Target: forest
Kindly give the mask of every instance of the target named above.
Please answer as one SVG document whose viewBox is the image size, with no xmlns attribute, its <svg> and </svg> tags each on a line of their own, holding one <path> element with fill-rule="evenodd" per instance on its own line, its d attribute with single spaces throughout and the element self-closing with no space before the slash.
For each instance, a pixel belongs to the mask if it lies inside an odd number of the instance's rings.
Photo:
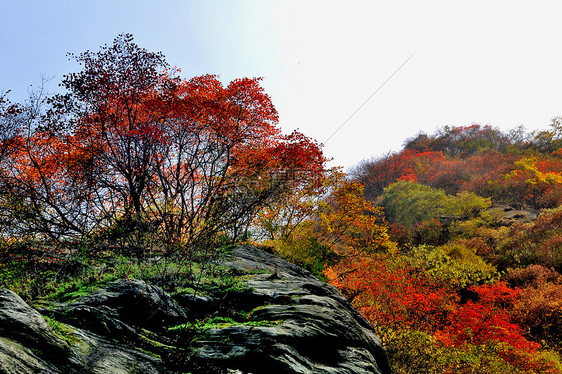
<svg viewBox="0 0 562 374">
<path fill-rule="evenodd" d="M 395 373 L 562 373 L 562 118 L 555 118 L 545 130 L 528 132 L 522 127 L 506 132 L 487 125 L 439 128 L 434 134 L 420 133 L 405 141 L 403 150 L 361 162 L 345 174 L 341 168 L 328 168 L 321 144 L 301 133 L 282 134 L 276 109 L 256 78 L 239 78 L 225 86 L 212 74 L 184 80 L 161 53 L 150 52 L 135 44 L 131 35 L 123 34 L 98 51 L 72 55 L 82 70 L 64 76 L 60 84 L 64 92 L 51 95 L 39 88 L 23 103 L 11 103 L 8 91 L 0 96 L 0 286 L 13 290 L 28 302 L 66 298 L 122 277 L 143 278 L 171 291 L 188 287 L 194 292 L 211 284 L 231 286 L 213 263 L 235 243 L 250 243 L 297 264 L 337 287 L 377 331 Z"/>
</svg>

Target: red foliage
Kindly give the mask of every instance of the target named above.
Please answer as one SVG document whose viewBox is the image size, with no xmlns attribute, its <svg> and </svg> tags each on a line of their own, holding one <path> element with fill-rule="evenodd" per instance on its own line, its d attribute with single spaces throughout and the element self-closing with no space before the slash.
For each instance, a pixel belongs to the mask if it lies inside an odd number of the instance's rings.
<svg viewBox="0 0 562 374">
<path fill-rule="evenodd" d="M 368 198 L 374 200 L 382 193 L 384 188 L 399 180 L 406 180 L 413 181 L 444 190 L 451 195 L 461 191 L 470 191 L 486 197 L 493 196 L 494 191 L 490 189 L 489 181 L 503 181 L 503 176 L 514 169 L 513 163 L 517 160 L 518 156 L 502 153 L 492 150 L 483 150 L 482 152 L 469 155 L 463 158 L 446 156 L 440 151 L 415 149 L 407 149 L 399 153 L 389 155 L 376 160 L 364 162 L 357 167 L 352 174 L 359 181 L 365 185 L 365 189 Z"/>
<path fill-rule="evenodd" d="M 529 341 L 524 337 L 522 328 L 514 322 L 508 310 L 515 303 L 519 290 L 509 288 L 503 281 L 492 285 L 475 286 L 470 288 L 479 296 L 478 301 L 468 301 L 448 315 L 448 325 L 436 335 L 445 345 L 460 346 L 467 343 L 475 345 L 505 343 L 518 350 L 529 352 L 535 352 L 540 344 Z"/>
<path fill-rule="evenodd" d="M 319 145 L 299 132 L 284 136 L 278 127 L 278 116 L 271 100 L 260 85 L 260 79 L 238 78 L 224 87 L 215 75 L 206 75 L 185 81 L 168 69 L 162 54 L 149 52 L 134 44 L 130 35 L 120 35 L 111 46 L 104 46 L 98 53 L 86 52 L 76 58 L 84 67 L 82 71 L 64 77 L 62 84 L 69 92 L 50 98 L 48 115 L 29 118 L 40 125 L 21 132 L 9 157 L 2 161 L 3 179 L 23 201 L 30 201 L 35 215 L 29 222 L 42 222 L 38 228 L 53 236 L 67 235 L 79 236 L 111 225 L 122 216 L 129 227 L 134 220 L 147 219 L 165 226 L 164 230 L 175 237 L 192 237 L 204 227 L 233 232 L 235 237 L 269 199 L 287 191 L 283 187 L 308 185 L 323 175 L 325 159 Z"/>
<path fill-rule="evenodd" d="M 420 272 L 399 261 L 395 255 L 388 254 L 376 256 L 359 256 L 348 259 L 333 267 L 327 269 L 326 274 L 331 283 L 335 285 L 351 298 L 354 306 L 372 323 L 397 329 L 411 328 L 430 332 L 441 325 L 453 298 L 444 288 Z"/>
<path fill-rule="evenodd" d="M 397 243 L 401 246 L 405 245 L 410 239 L 409 235 L 404 226 L 394 222 L 388 224 L 388 232 L 391 240 Z"/>
<path fill-rule="evenodd" d="M 386 187 L 399 180 L 416 181 L 426 182 L 432 175 L 432 166 L 445 160 L 442 152 L 428 151 L 406 150 L 400 153 L 388 155 L 376 160 L 364 162 L 358 166 L 354 172 L 352 173 L 357 180 L 364 184 L 367 199 L 373 200 L 380 195 Z"/>
</svg>

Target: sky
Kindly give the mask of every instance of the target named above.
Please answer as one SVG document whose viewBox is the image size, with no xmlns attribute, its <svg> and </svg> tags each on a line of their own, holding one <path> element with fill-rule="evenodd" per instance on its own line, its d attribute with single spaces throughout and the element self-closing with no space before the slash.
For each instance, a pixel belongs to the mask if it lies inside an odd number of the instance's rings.
<svg viewBox="0 0 562 374">
<path fill-rule="evenodd" d="M 47 91 L 56 92 L 62 75 L 79 70 L 79 66 L 67 57 L 67 52 L 97 51 L 101 45 L 108 44 L 120 33 L 132 33 L 137 44 L 151 51 L 162 51 L 170 65 L 180 68 L 184 78 L 216 73 L 224 84 L 241 77 L 263 77 L 262 85 L 278 110 L 282 132 L 289 133 L 296 129 L 324 144 L 324 152 L 334 166 L 352 167 L 361 161 L 400 150 L 405 140 L 423 132 L 430 134 L 444 126 L 490 125 L 506 131 L 522 125 L 529 131 L 548 128 L 552 118 L 562 114 L 562 2 L 555 0 L 518 1 L 394 0 L 346 1 L 324 0 L 107 0 L 87 1 L 65 0 L 0 0 L 0 93 L 9 90 L 12 101 L 24 101 L 28 91 L 39 86 L 43 77 L 52 78 L 47 84 Z"/>
</svg>

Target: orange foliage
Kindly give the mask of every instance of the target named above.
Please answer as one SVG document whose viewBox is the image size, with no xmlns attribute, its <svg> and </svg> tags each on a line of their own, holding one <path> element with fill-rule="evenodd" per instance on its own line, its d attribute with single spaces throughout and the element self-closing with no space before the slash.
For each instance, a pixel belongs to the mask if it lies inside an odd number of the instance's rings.
<svg viewBox="0 0 562 374">
<path fill-rule="evenodd" d="M 391 250 L 395 250 L 395 244 L 390 240 L 381 207 L 376 207 L 366 200 L 363 194 L 363 187 L 360 183 L 341 180 L 327 200 L 322 203 L 315 214 L 313 230 L 323 243 L 331 247 L 342 255 L 354 255 L 358 253 Z"/>
</svg>

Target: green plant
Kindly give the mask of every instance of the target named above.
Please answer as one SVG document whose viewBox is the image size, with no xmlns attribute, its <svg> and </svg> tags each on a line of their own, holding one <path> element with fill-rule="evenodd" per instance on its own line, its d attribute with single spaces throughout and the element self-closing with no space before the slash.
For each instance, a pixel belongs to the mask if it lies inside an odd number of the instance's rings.
<svg viewBox="0 0 562 374">
<path fill-rule="evenodd" d="M 384 208 L 389 222 L 401 225 L 412 240 L 417 235 L 417 244 L 440 244 L 444 239 L 445 233 L 440 222 L 444 219 L 452 219 L 471 218 L 476 216 L 484 209 L 491 205 L 491 200 L 478 196 L 471 192 L 461 192 L 456 195 L 447 195 L 445 191 L 412 181 L 400 180 L 385 188 L 381 203 Z"/>
<path fill-rule="evenodd" d="M 189 322 L 174 326 L 168 328 L 168 331 L 180 332 L 185 331 L 197 333 L 203 332 L 210 329 L 222 329 L 234 326 L 270 327 L 275 326 L 281 323 L 280 321 L 268 321 L 264 320 L 260 321 L 256 321 L 248 320 L 238 321 L 230 317 L 218 316 L 207 318 L 193 322 Z"/>
<path fill-rule="evenodd" d="M 58 336 L 62 338 L 69 346 L 75 343 L 79 340 L 73 332 L 72 328 L 52 318 L 45 316 L 43 317 L 47 323 L 48 327 Z"/>
<path fill-rule="evenodd" d="M 291 262 L 296 264 L 309 271 L 321 279 L 325 279 L 323 272 L 326 267 L 334 265 L 339 260 L 340 256 L 336 253 L 327 245 L 321 243 L 315 236 L 304 236 L 306 237 L 289 238 L 275 242 L 275 253 L 281 257 Z"/>
<path fill-rule="evenodd" d="M 473 285 L 490 284 L 494 283 L 498 280 L 500 275 L 494 267 L 486 262 L 476 254 L 474 250 L 465 246 L 461 243 L 456 243 L 452 242 L 440 247 L 423 246 L 415 247 L 408 258 L 414 267 L 419 267 L 425 270 L 432 278 L 449 287 L 456 290 L 460 290 Z"/>
</svg>

